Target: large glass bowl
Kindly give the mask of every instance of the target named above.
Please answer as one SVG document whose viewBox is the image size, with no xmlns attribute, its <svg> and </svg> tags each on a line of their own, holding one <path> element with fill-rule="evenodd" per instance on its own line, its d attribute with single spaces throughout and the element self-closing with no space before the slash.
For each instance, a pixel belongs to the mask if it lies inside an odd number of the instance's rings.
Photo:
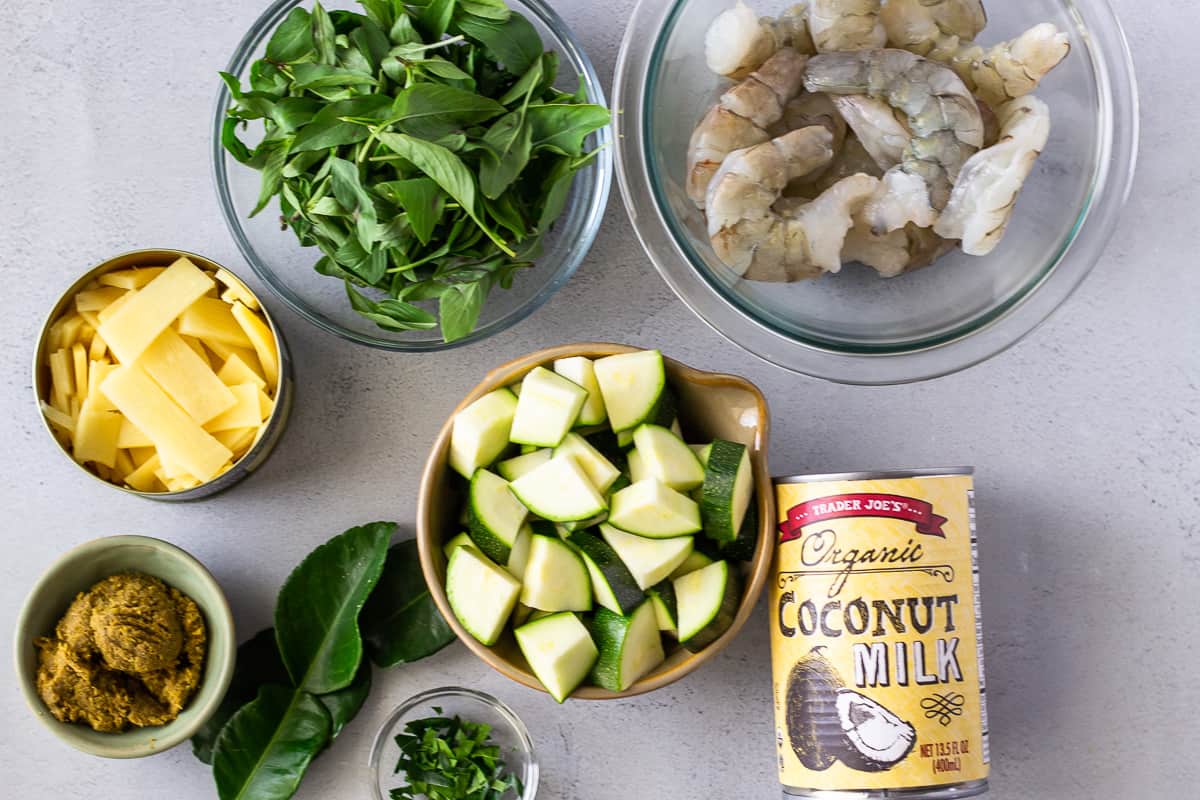
<svg viewBox="0 0 1200 800">
<path fill-rule="evenodd" d="M 590 148 L 601 148 L 597 158 L 575 176 L 565 210 L 544 241 L 544 252 L 533 268 L 519 271 L 510 289 L 493 288 L 473 334 L 448 344 L 443 342 L 439 331 L 386 332 L 350 309 L 342 281 L 316 273 L 312 267 L 321 255 L 316 248 L 302 248 L 291 231 L 280 229 L 277 200 L 255 218 L 248 218 L 259 193 L 260 173 L 235 161 L 220 144 L 220 132 L 231 97 L 223 83 L 218 94 L 213 124 L 212 156 L 217 193 L 223 216 L 243 256 L 258 276 L 291 308 L 318 327 L 348 340 L 388 350 L 418 352 L 441 350 L 473 343 L 505 330 L 532 314 L 569 280 L 589 250 L 597 233 L 612 183 L 611 131 L 605 127 L 587 139 Z M 590 103 L 607 104 L 595 69 L 570 29 L 548 4 L 539 0 L 508 0 L 509 7 L 528 18 L 541 35 L 545 47 L 560 55 L 559 88 L 575 92 L 581 75 Z M 226 70 L 246 84 L 250 65 L 262 55 L 272 31 L 296 5 L 311 6 L 311 0 L 276 0 L 249 29 L 237 48 Z M 239 133 L 249 145 L 261 137 L 261 128 L 253 124 Z M 348 0 L 333 0 L 325 4 L 326 8 L 362 9 Z"/>
<path fill-rule="evenodd" d="M 847 265 L 840 274 L 792 285 L 742 281 L 719 261 L 708 242 L 703 215 L 691 203 L 684 190 L 688 139 L 698 120 L 728 83 L 707 70 L 704 54 L 706 26 L 734 0 L 641 0 L 633 13 L 618 60 L 614 86 L 618 174 L 624 200 L 640 239 L 661 274 L 681 299 L 716 330 L 765 360 L 804 374 L 846 383 L 885 384 L 922 380 L 963 369 L 1000 352 L 1031 331 L 1071 294 L 1091 269 L 1108 240 L 1132 183 L 1138 138 L 1137 92 L 1129 50 L 1117 19 L 1106 0 L 993 0 L 987 4 L 991 19 L 980 40 L 987 45 L 1008 38 L 1039 22 L 1050 21 L 1069 34 L 1072 51 L 1036 92 L 1051 107 L 1054 131 L 1022 193 L 1005 240 L 990 256 L 975 259 L 956 250 L 931 267 L 886 281 L 860 264 Z M 759 14 L 779 14 L 795 0 L 750 0 Z"/>
</svg>

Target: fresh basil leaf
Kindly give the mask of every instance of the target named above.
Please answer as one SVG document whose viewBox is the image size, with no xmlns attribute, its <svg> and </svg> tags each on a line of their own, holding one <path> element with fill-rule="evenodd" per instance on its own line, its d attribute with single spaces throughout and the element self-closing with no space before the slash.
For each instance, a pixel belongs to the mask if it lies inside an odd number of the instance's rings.
<svg viewBox="0 0 1200 800">
<path fill-rule="evenodd" d="M 372 671 L 370 662 L 363 660 L 352 683 L 344 689 L 338 691 L 317 696 L 317 700 L 324 706 L 331 719 L 331 727 L 329 741 L 330 745 L 350 721 L 358 714 L 368 697 L 372 684 Z"/>
<path fill-rule="evenodd" d="M 253 153 L 240 139 L 237 135 L 237 129 L 240 123 L 238 119 L 231 117 L 227 117 L 222 124 L 221 141 L 222 145 L 239 163 L 248 164 L 253 160 Z"/>
<path fill-rule="evenodd" d="M 266 59 L 275 64 L 294 63 L 311 54 L 314 48 L 311 19 L 309 12 L 297 6 L 288 15 L 271 36 L 266 47 Z"/>
<path fill-rule="evenodd" d="M 429 244 L 434 229 L 444 213 L 445 195 L 430 177 L 378 183 L 376 189 L 382 196 L 405 211 L 414 234 L 422 244 Z"/>
<path fill-rule="evenodd" d="M 285 97 L 274 103 L 268 114 L 283 133 L 293 133 L 299 128 L 311 122 L 322 107 L 321 103 L 313 98 L 301 97 Z"/>
<path fill-rule="evenodd" d="M 579 159 L 562 159 L 552 168 L 543 184 L 542 191 L 544 199 L 537 226 L 538 233 L 546 234 L 565 208 L 574 178 L 577 172 L 593 160 L 598 151 L 593 152 Z"/>
<path fill-rule="evenodd" d="M 498 101 L 502 105 L 507 106 L 518 101 L 527 102 L 527 98 L 533 96 L 541 84 L 546 71 L 548 57 L 552 56 L 552 53 L 544 53 Z"/>
<path fill-rule="evenodd" d="M 283 180 L 282 171 L 287 158 L 289 146 L 291 139 L 265 142 L 259 146 L 259 153 L 267 153 L 262 169 L 261 187 L 258 201 L 249 216 L 254 217 L 266 207 L 272 197 L 278 193 Z"/>
<path fill-rule="evenodd" d="M 252 65 L 250 71 L 250 89 L 277 95 L 281 95 L 287 91 L 288 83 L 287 76 L 280 71 L 277 66 L 266 60 L 259 60 Z"/>
<path fill-rule="evenodd" d="M 435 327 L 438 321 L 427 311 L 411 304 L 393 299 L 385 299 L 376 303 L 376 311 L 396 322 L 406 326 L 410 329 L 423 329 Z"/>
<path fill-rule="evenodd" d="M 379 69 L 391 46 L 384 29 L 373 20 L 367 18 L 361 26 L 349 34 L 350 41 L 358 51 L 369 63 L 371 74 Z"/>
<path fill-rule="evenodd" d="M 389 39 L 394 45 L 417 44 L 424 43 L 421 35 L 417 30 L 412 20 L 407 13 L 398 13 L 393 24 L 389 29 Z"/>
<path fill-rule="evenodd" d="M 381 248 L 369 251 L 365 249 L 359 239 L 355 237 L 347 237 L 334 253 L 333 258 L 336 262 L 368 285 L 372 285 L 382 279 L 386 271 L 387 262 L 386 255 Z"/>
<path fill-rule="evenodd" d="M 524 111 L 513 111 L 496 121 L 488 130 L 482 140 L 489 146 L 482 151 L 480 166 L 480 186 L 485 196 L 494 199 L 506 191 L 528 164 L 532 150 L 532 127 L 526 123 Z"/>
<path fill-rule="evenodd" d="M 333 88 L 367 85 L 377 85 L 376 79 L 369 74 L 342 69 L 324 64 L 308 63 L 294 64 L 292 69 L 294 81 L 291 87 L 295 90 Z"/>
<path fill-rule="evenodd" d="M 233 74 L 222 71 L 218 73 L 222 81 L 226 86 L 231 96 L 234 101 L 240 100 L 242 96 L 242 91 L 239 80 Z"/>
<path fill-rule="evenodd" d="M 222 730 L 213 753 L 213 771 L 220 800 L 285 800 L 294 794 L 312 759 L 328 742 L 331 729 L 330 715 L 323 704 L 310 693 L 269 684 L 262 687 L 256 699 L 235 713 Z"/>
<path fill-rule="evenodd" d="M 333 23 L 328 14 L 319 2 L 315 2 L 311 13 L 312 37 L 318 63 L 331 66 L 337 64 L 335 40 L 336 34 Z"/>
<path fill-rule="evenodd" d="M 242 707 L 255 699 L 261 686 L 268 683 L 286 685 L 291 681 L 279 655 L 273 628 L 267 628 L 238 646 L 235 670 L 228 689 L 218 708 L 190 739 L 195 757 L 206 764 L 211 764 L 213 751 L 220 732 L 231 717 Z"/>
<path fill-rule="evenodd" d="M 413 662 L 436 653 L 455 639 L 453 631 L 439 612 L 430 594 L 422 573 L 415 540 L 407 540 L 396 544 L 389 549 L 383 572 L 375 589 L 359 617 L 367 655 L 378 667 L 387 668 L 402 663 Z M 415 288 L 409 299 L 427 299 L 436 295 L 417 296 Z M 436 287 L 439 293 L 447 287 Z"/>
<path fill-rule="evenodd" d="M 375 584 L 382 568 L 389 540 L 396 527 L 394 523 L 377 522 L 351 529 L 315 549 L 288 577 L 279 593 L 275 613 L 275 628 L 281 656 L 295 685 L 302 690 L 318 694 L 340 690 L 350 684 L 358 668 L 362 645 L 357 624 L 358 614 Z"/>
<path fill-rule="evenodd" d="M 439 303 L 439 312 L 442 335 L 445 341 L 450 342 L 466 337 L 475 329 L 484 301 L 488 295 L 489 282 L 485 279 L 471 283 L 454 285 L 441 295 Z"/>
<path fill-rule="evenodd" d="M 531 233 L 530 226 L 526 221 L 525 216 L 520 209 L 513 192 L 505 192 L 495 199 L 485 198 L 485 208 L 489 215 L 505 228 L 513 233 L 516 241 L 520 242 Z"/>
<path fill-rule="evenodd" d="M 423 1 L 410 3 L 414 8 L 418 9 L 417 22 L 420 28 L 424 31 L 427 38 L 435 41 L 444 36 L 448 29 L 455 10 L 456 0 L 421 0 Z"/>
<path fill-rule="evenodd" d="M 349 212 L 338 203 L 336 197 L 327 196 L 322 198 L 316 203 L 311 205 L 307 211 L 311 214 L 324 216 L 341 217 L 349 216 Z"/>
<path fill-rule="evenodd" d="M 397 292 L 398 299 L 415 302 L 423 300 L 437 299 L 451 287 L 447 285 L 433 281 L 422 281 L 407 286 Z M 371 650 L 368 642 L 367 648 L 370 656 Z M 374 656 L 370 657 L 375 660 Z"/>
<path fill-rule="evenodd" d="M 479 215 L 476 205 L 476 192 L 475 179 L 459 157 L 446 148 L 405 134 L 393 133 L 379 133 L 379 140 L 390 149 L 407 160 L 437 183 L 450 197 L 454 198 L 477 225 L 504 251 L 511 254 L 506 244 L 490 229 Z"/>
<path fill-rule="evenodd" d="M 434 140 L 452 133 L 466 125 L 485 121 L 505 112 L 505 108 L 495 101 L 472 92 L 446 85 L 433 83 L 419 83 L 398 92 L 386 124 L 396 123 L 405 133 L 425 139 Z"/>
<path fill-rule="evenodd" d="M 394 20 L 393 5 L 389 0 L 359 0 L 367 16 L 383 29 L 386 30 L 392 26 Z"/>
<path fill-rule="evenodd" d="M 327 105 L 315 114 L 311 122 L 299 130 L 292 145 L 292 152 L 324 149 L 361 142 L 368 138 L 370 131 L 366 126 L 346 121 L 342 118 L 382 119 L 391 107 L 391 99 L 381 94 L 369 94 Z"/>
<path fill-rule="evenodd" d="M 574 157 L 583 155 L 583 143 L 586 136 L 610 123 L 610 115 L 607 109 L 593 104 L 576 105 L 564 104 L 540 104 L 528 106 L 527 119 L 533 130 L 533 150 L 546 150 Z"/>
<path fill-rule="evenodd" d="M 451 62 L 440 57 L 436 56 L 418 60 L 411 63 L 428 73 L 437 77 L 462 83 L 464 88 L 473 88 L 475 84 L 474 78 Z"/>
<path fill-rule="evenodd" d="M 335 197 L 340 206 L 348 211 L 375 219 L 376 213 L 373 197 L 361 183 L 358 166 L 352 162 L 342 158 L 332 157 L 331 162 L 332 189 Z"/>
<path fill-rule="evenodd" d="M 512 13 L 503 0 L 459 0 L 458 5 L 462 11 L 477 16 L 502 22 L 506 20 Z"/>
<path fill-rule="evenodd" d="M 486 50 L 510 72 L 516 75 L 524 74 L 544 52 L 543 44 L 537 31 L 527 19 L 518 13 L 512 12 L 504 22 L 468 15 L 454 20 L 459 32 L 483 45 Z"/>
</svg>

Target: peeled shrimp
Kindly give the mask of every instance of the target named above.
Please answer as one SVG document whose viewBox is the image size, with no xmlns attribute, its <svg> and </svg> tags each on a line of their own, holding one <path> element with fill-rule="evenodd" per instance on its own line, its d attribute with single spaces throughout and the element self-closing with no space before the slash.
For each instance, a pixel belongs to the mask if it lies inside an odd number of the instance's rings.
<svg viewBox="0 0 1200 800">
<path fill-rule="evenodd" d="M 932 230 L 912 225 L 880 236 L 872 233 L 868 224 L 860 218 L 856 218 L 854 227 L 848 233 L 843 247 L 842 258 L 846 261 L 857 261 L 873 268 L 883 277 L 891 278 L 931 264 L 954 247 L 954 243 L 937 236 Z"/>
<path fill-rule="evenodd" d="M 812 278 L 841 269 L 841 251 L 846 233 L 854 223 L 852 217 L 878 185 L 878 179 L 865 175 L 855 175 L 840 181 L 816 199 L 781 212 L 774 207 L 787 183 L 828 164 L 833 157 L 831 133 L 823 126 L 812 126 L 728 155 L 711 184 L 707 203 L 710 240 L 718 257 L 734 271 L 749 280 L 787 282 Z"/>
<path fill-rule="evenodd" d="M 924 180 L 899 168 L 893 168 L 884 175 L 878 188 L 862 209 L 862 218 L 876 235 L 899 230 L 910 224 L 923 228 L 931 227 L 938 218 L 938 213 L 931 204 L 929 189 Z"/>
<path fill-rule="evenodd" d="M 981 0 L 888 0 L 881 13 L 881 21 L 885 28 L 890 45 L 939 60 L 950 60 L 959 50 L 962 45 L 971 43 L 987 24 L 987 16 Z"/>
<path fill-rule="evenodd" d="M 883 100 L 906 116 L 912 137 L 906 145 L 898 169 L 923 179 L 929 187 L 932 205 L 936 208 L 944 207 L 963 163 L 982 146 L 984 132 L 980 112 L 975 100 L 961 79 L 948 67 L 903 50 L 884 49 L 876 51 L 821 54 L 810 59 L 805 78 L 805 88 L 811 92 L 822 91 L 837 95 L 864 95 Z"/>
<path fill-rule="evenodd" d="M 828 95 L 803 92 L 785 106 L 783 118 L 773 131 L 774 135 L 780 135 L 814 125 L 824 126 L 833 135 L 831 146 L 835 156 L 841 151 L 848 132 L 846 123 Z M 820 169 L 808 176 L 807 180 L 811 182 L 824 173 L 825 169 Z"/>
<path fill-rule="evenodd" d="M 698 207 L 703 209 L 710 181 L 729 152 L 763 143 L 773 138 L 766 130 L 783 119 L 785 105 L 800 92 L 807 58 L 788 47 L 773 55 L 746 79 L 726 92 L 704 117 L 693 133 L 688 150 L 688 195 Z"/>
<path fill-rule="evenodd" d="M 799 52 L 810 54 L 816 52 L 808 29 L 808 16 L 807 0 L 792 7 L 777 18 L 761 18 L 741 0 L 736 5 L 717 16 L 710 25 L 705 36 L 706 61 L 710 69 L 717 74 L 736 79 L 744 78 L 759 67 L 782 48 L 789 47 Z"/>
<path fill-rule="evenodd" d="M 884 47 L 887 41 L 887 34 L 880 19 L 881 0 L 809 0 L 808 25 L 817 53 L 844 51 L 872 50 Z"/>
<path fill-rule="evenodd" d="M 833 102 L 842 117 L 880 168 L 886 170 L 901 163 L 905 147 L 913 136 L 893 108 L 883 101 L 861 95 L 834 96 Z"/>
<path fill-rule="evenodd" d="M 1032 28 L 1015 38 L 986 49 L 970 42 L 944 61 L 950 64 L 981 101 L 993 107 L 1034 92 L 1042 79 L 1067 56 L 1070 50 L 1069 37 L 1050 23 L 1043 23 Z"/>
<path fill-rule="evenodd" d="M 1024 96 L 997 108 L 997 113 L 1001 126 L 1001 138 L 999 143 L 976 154 L 965 164 L 949 201 L 934 229 L 937 234 L 948 239 L 960 239 L 963 251 L 970 255 L 985 255 L 993 251 L 1005 233 L 1018 194 L 1046 143 L 1050 132 L 1050 112 L 1046 104 L 1033 96 Z"/>
<path fill-rule="evenodd" d="M 854 134 L 849 132 L 841 149 L 836 152 L 833 159 L 827 167 L 805 178 L 794 181 L 788 185 L 780 202 L 776 204 L 777 211 L 792 207 L 792 201 L 805 203 L 817 197 L 842 179 L 858 174 L 866 174 L 876 178 L 882 177 L 883 173 Z"/>
</svg>

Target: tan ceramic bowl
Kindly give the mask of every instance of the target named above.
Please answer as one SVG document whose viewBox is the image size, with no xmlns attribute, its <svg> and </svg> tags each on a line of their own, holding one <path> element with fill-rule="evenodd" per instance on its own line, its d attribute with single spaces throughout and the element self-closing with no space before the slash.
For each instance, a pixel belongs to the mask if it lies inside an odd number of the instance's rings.
<svg viewBox="0 0 1200 800">
<path fill-rule="evenodd" d="M 32 712 L 55 736 L 78 750 L 98 756 L 121 759 L 156 755 L 190 738 L 217 709 L 231 681 L 235 663 L 236 635 L 230 608 L 218 583 L 202 564 L 180 548 L 161 540 L 143 536 L 123 535 L 92 540 L 67 552 L 46 570 L 29 593 L 16 624 L 13 643 L 15 667 L 21 690 Z M 100 733 L 82 724 L 63 723 L 53 716 L 36 691 L 37 654 L 33 642 L 36 637 L 52 634 L 57 623 L 76 596 L 107 576 L 128 571 L 141 572 L 158 578 L 192 598 L 200 608 L 207 626 L 208 646 L 200 687 L 178 717 L 167 725 L 132 729 L 118 733 Z"/>
<path fill-rule="evenodd" d="M 760 537 L 753 561 L 743 566 L 744 592 L 733 624 L 721 638 L 697 654 L 676 645 L 668 649 L 667 658 L 659 667 L 623 692 L 613 692 L 593 686 L 581 686 L 571 697 L 583 699 L 613 699 L 638 695 L 666 686 L 700 667 L 729 644 L 748 620 L 767 579 L 773 553 L 774 497 L 767 460 L 770 417 L 764 396 L 754 385 L 742 378 L 699 371 L 667 358 L 667 377 L 678 396 L 680 422 L 686 436 L 694 442 L 718 437 L 742 443 L 749 448 L 754 474 Z M 464 501 L 465 483 L 447 464 L 454 414 L 494 389 L 517 382 L 536 366 L 549 364 L 556 359 L 575 356 L 595 358 L 639 350 L 629 346 L 600 343 L 579 343 L 540 350 L 501 366 L 489 373 L 462 401 L 440 431 L 423 472 L 417 513 L 417 535 L 422 571 L 439 610 L 463 642 L 486 663 L 509 678 L 533 689 L 544 690 L 529 668 L 509 630 L 493 648 L 482 645 L 459 624 L 450 607 L 444 587 L 446 563 L 441 544 L 462 529 L 458 517 Z"/>
</svg>

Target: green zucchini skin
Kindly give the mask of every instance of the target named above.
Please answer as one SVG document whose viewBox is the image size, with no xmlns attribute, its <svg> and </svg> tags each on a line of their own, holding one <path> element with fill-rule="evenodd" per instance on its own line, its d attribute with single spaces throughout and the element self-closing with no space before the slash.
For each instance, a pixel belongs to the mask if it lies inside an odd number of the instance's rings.
<svg viewBox="0 0 1200 800">
<path fill-rule="evenodd" d="M 704 527 L 704 534 L 718 543 L 725 544 L 735 541 L 738 535 L 740 526 L 735 518 L 736 486 L 746 451 L 745 445 L 718 439 L 713 442 L 706 464 L 705 477 L 699 501 Z"/>
<path fill-rule="evenodd" d="M 656 606 L 660 631 L 668 632 L 675 636 L 678 628 L 678 612 L 676 595 L 672 581 L 668 578 L 646 590 L 646 594 Z"/>
<path fill-rule="evenodd" d="M 730 628 L 736 616 L 741 596 L 741 578 L 739 572 L 731 566 L 728 572 L 728 577 L 719 610 L 711 622 L 686 641 L 681 642 L 684 648 L 693 653 L 699 652 L 714 642 Z"/>
<path fill-rule="evenodd" d="M 609 588 L 621 614 L 630 614 L 646 599 L 632 574 L 613 548 L 598 536 L 588 531 L 576 531 L 566 541 L 577 548 L 598 570 Z"/>
</svg>

